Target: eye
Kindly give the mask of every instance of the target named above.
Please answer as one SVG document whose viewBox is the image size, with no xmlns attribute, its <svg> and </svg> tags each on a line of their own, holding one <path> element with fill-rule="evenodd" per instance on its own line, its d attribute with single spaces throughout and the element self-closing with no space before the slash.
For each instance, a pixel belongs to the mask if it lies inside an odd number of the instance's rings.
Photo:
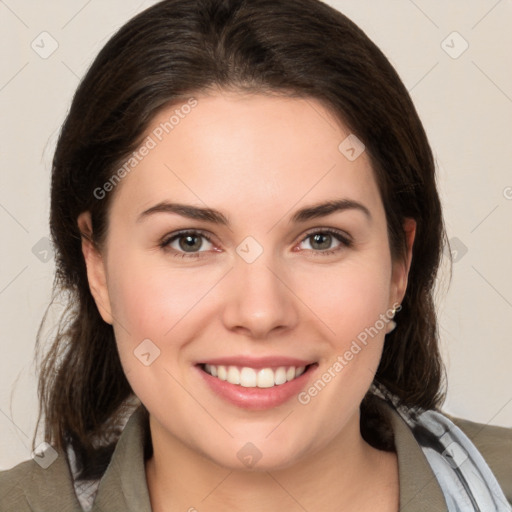
<svg viewBox="0 0 512 512">
<path fill-rule="evenodd" d="M 204 245 L 202 239 L 206 240 L 208 244 L 213 245 L 209 237 L 203 232 L 195 230 L 189 230 L 187 231 L 182 231 L 174 234 L 169 237 L 164 239 L 160 244 L 163 249 L 172 252 L 174 257 L 187 258 L 187 257 L 196 258 L 202 257 L 202 253 L 207 251 L 199 251 Z"/>
<path fill-rule="evenodd" d="M 330 228 L 324 228 L 326 229 L 317 230 L 308 233 L 305 238 L 302 239 L 301 244 L 309 240 L 309 244 L 313 253 L 318 253 L 323 256 L 333 254 L 351 246 L 352 242 L 347 235 L 337 230 Z M 337 240 L 340 244 L 332 250 L 331 244 Z"/>
</svg>

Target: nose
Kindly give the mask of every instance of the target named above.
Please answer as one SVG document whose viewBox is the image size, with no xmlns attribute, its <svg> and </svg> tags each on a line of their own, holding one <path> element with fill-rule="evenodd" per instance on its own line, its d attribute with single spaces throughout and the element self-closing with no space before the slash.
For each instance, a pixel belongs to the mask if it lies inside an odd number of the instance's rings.
<svg viewBox="0 0 512 512">
<path fill-rule="evenodd" d="M 266 339 L 272 336 L 273 332 L 291 330 L 296 326 L 299 318 L 298 303 L 300 302 L 290 284 L 290 277 L 283 266 L 279 265 L 264 253 L 256 261 L 249 263 L 238 257 L 235 266 L 225 281 L 225 304 L 222 315 L 223 323 L 228 330 L 235 331 L 255 339 Z"/>
</svg>

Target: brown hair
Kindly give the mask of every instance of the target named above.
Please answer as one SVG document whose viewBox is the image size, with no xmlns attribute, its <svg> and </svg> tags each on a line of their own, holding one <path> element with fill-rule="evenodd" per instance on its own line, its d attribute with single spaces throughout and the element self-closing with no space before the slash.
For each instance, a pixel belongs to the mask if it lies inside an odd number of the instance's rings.
<svg viewBox="0 0 512 512">
<path fill-rule="evenodd" d="M 405 256 L 404 218 L 410 217 L 418 222 L 407 291 L 397 321 L 397 327 L 387 338 L 374 382 L 383 384 L 406 405 L 430 409 L 442 404 L 443 365 L 440 358 L 433 289 L 446 235 L 435 180 L 435 165 L 427 138 L 407 90 L 389 61 L 358 27 L 338 11 L 317 0 L 164 0 L 137 15 L 121 28 L 102 49 L 78 87 L 57 144 L 52 167 L 50 227 L 56 251 L 56 272 L 54 294 L 66 293 L 67 308 L 49 351 L 42 362 L 39 382 L 40 416 L 44 413 L 45 440 L 61 448 L 72 442 L 85 474 L 92 475 L 110 455 L 114 444 L 105 442 L 109 434 L 116 433 L 122 407 L 133 394 L 119 360 L 112 326 L 102 320 L 89 289 L 77 218 L 83 211 L 91 212 L 94 243 L 100 248 L 106 237 L 109 206 L 113 193 L 100 200 L 93 194 L 140 144 L 150 121 L 166 106 L 214 87 L 258 93 L 315 98 L 323 102 L 366 146 L 385 207 L 392 258 Z M 369 393 L 362 402 L 361 431 L 366 439 L 379 446 L 378 436 L 372 434 L 372 398 Z"/>
</svg>

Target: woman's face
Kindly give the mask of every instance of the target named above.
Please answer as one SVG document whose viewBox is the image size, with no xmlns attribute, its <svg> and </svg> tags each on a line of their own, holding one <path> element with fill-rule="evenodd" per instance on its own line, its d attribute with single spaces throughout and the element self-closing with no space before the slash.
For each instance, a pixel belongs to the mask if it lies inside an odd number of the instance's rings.
<svg viewBox="0 0 512 512">
<path fill-rule="evenodd" d="M 240 468 L 257 460 L 257 468 L 284 468 L 327 447 L 350 432 L 359 434 L 359 404 L 375 377 L 392 308 L 404 297 L 408 265 L 391 260 L 384 209 L 366 152 L 317 100 L 219 93 L 166 109 L 152 122 L 134 168 L 127 167 L 113 193 L 106 244 L 101 258 L 84 245 L 91 287 L 103 319 L 113 324 L 122 365 L 133 390 L 151 413 L 153 438 L 166 439 L 226 467 Z M 87 215 L 80 216 L 80 226 L 85 230 Z M 327 202 L 338 203 L 338 208 L 325 208 Z M 409 229 L 409 244 L 414 237 L 414 228 Z"/>
</svg>

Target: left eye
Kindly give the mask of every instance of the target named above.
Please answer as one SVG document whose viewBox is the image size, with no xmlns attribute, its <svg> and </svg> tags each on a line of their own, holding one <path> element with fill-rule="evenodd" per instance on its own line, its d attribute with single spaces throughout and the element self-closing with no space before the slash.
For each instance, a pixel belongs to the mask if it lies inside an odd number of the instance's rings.
<svg viewBox="0 0 512 512">
<path fill-rule="evenodd" d="M 329 229 L 325 229 L 309 233 L 301 242 L 302 243 L 310 239 L 309 243 L 313 251 L 322 254 L 331 254 L 343 248 L 343 246 L 347 247 L 351 247 L 351 242 L 348 237 L 337 231 Z M 334 239 L 341 243 L 337 248 L 333 249 L 330 247 Z"/>
</svg>

